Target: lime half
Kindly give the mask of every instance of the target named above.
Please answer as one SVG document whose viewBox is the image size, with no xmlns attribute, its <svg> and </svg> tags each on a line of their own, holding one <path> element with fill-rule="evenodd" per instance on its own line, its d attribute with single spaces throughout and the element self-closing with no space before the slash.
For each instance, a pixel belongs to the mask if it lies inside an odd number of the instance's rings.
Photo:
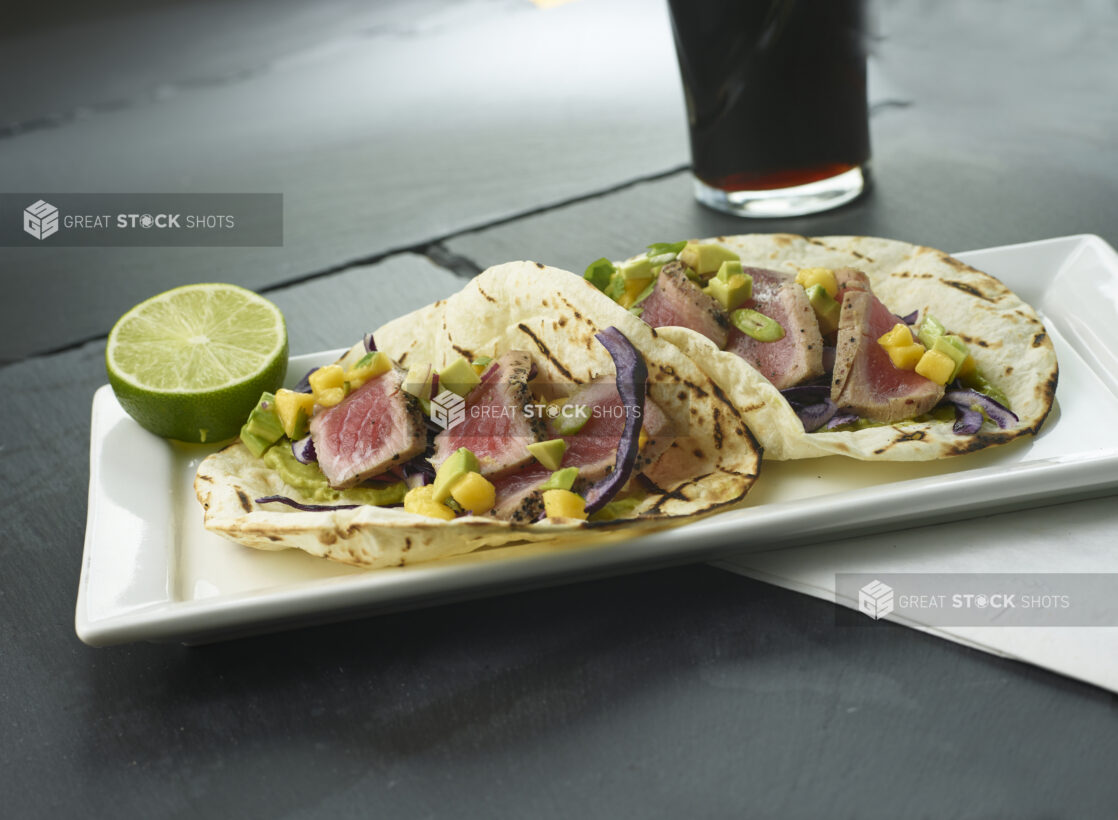
<svg viewBox="0 0 1118 820">
<path fill-rule="evenodd" d="M 234 285 L 206 283 L 175 288 L 140 303 L 121 317 L 107 336 L 106 365 L 110 383 L 120 404 L 142 427 L 158 435 L 187 442 L 215 442 L 235 437 L 262 392 L 278 389 L 286 373 L 288 350 L 286 327 L 282 313 L 274 304 L 249 290 Z"/>
</svg>

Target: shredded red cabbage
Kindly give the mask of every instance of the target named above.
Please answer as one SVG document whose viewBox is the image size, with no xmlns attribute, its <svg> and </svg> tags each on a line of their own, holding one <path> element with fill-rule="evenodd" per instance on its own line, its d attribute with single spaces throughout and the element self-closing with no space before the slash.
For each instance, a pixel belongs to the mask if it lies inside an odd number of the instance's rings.
<svg viewBox="0 0 1118 820">
<path fill-rule="evenodd" d="M 958 434 L 973 434 L 978 432 L 984 422 L 984 415 L 1002 429 L 1019 421 L 1019 417 L 1003 405 L 986 395 L 972 389 L 948 390 L 944 396 L 944 400 L 954 405 L 956 409 L 956 421 L 952 430 Z"/>
<path fill-rule="evenodd" d="M 433 482 L 436 474 L 435 469 L 427 459 L 426 454 L 420 454 L 399 466 L 399 472 L 410 488 L 417 486 L 424 486 Z"/>
<path fill-rule="evenodd" d="M 602 508 L 629 481 L 639 451 L 639 436 L 643 419 L 647 385 L 648 371 L 642 356 L 627 338 L 616 327 L 610 326 L 594 335 L 609 353 L 615 364 L 617 390 L 626 412 L 624 427 L 618 444 L 614 470 L 587 490 L 584 495 L 586 513 L 591 514 Z"/>
<path fill-rule="evenodd" d="M 780 391 L 800 419 L 807 433 L 813 432 L 829 422 L 835 415 L 838 409 L 830 397 L 830 384 L 809 384 L 793 386 Z"/>
<path fill-rule="evenodd" d="M 327 505 L 313 504 L 305 504 L 284 496 L 278 495 L 273 495 L 255 499 L 256 504 L 277 503 L 281 503 L 299 510 L 309 512 L 348 509 L 354 509 L 361 505 L 353 504 Z"/>
<path fill-rule="evenodd" d="M 292 453 L 296 460 L 304 464 L 317 463 L 317 455 L 313 441 L 309 434 L 303 438 L 291 443 L 291 447 Z"/>
<path fill-rule="evenodd" d="M 860 418 L 857 414 L 849 411 L 837 411 L 834 415 L 826 424 L 827 429 L 834 429 L 838 427 L 857 423 Z"/>
</svg>

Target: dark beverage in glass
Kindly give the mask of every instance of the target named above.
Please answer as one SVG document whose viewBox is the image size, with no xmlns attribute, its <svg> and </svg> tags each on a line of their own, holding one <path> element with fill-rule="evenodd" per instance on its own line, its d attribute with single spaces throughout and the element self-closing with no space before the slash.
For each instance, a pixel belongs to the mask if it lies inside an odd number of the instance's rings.
<svg viewBox="0 0 1118 820">
<path fill-rule="evenodd" d="M 746 216 L 789 216 L 826 210 L 852 200 L 864 189 L 870 156 L 866 86 L 865 10 L 863 0 L 669 0 L 677 53 L 686 100 L 697 199 L 717 209 Z"/>
</svg>

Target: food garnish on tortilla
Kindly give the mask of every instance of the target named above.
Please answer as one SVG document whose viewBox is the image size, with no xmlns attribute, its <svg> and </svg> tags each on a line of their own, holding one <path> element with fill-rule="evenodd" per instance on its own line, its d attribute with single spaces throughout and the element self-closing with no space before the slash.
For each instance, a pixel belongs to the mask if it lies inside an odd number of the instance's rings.
<svg viewBox="0 0 1118 820">
<path fill-rule="evenodd" d="M 209 528 L 245 545 L 267 549 L 299 548 L 316 555 L 367 567 L 402 565 L 518 542 L 581 538 L 604 527 L 625 527 L 626 533 L 665 527 L 741 503 L 759 473 L 760 449 L 735 407 L 688 356 L 576 274 L 523 261 L 488 269 L 455 295 L 379 327 L 332 364 L 315 369 L 294 389 L 264 395 L 246 423 L 239 441 L 202 461 L 194 483 Z"/>
<path fill-rule="evenodd" d="M 583 277 L 686 352 L 730 396 L 770 457 L 779 460 L 839 454 L 861 459 L 926 460 L 973 451 L 1038 432 L 1052 407 L 1059 370 L 1053 345 L 1037 313 L 996 279 L 934 249 L 888 239 L 754 234 L 649 246 L 648 252 L 616 264 L 604 258 L 590 264 Z"/>
</svg>

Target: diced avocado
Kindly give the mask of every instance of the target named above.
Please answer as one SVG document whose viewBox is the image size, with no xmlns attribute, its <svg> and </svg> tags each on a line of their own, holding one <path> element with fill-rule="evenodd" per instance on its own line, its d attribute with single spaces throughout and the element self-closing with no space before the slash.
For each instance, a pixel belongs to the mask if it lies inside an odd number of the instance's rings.
<svg viewBox="0 0 1118 820">
<path fill-rule="evenodd" d="M 947 334 L 937 337 L 931 349 L 947 356 L 954 362 L 954 369 L 948 379 L 948 383 L 955 380 L 969 355 L 969 351 L 962 339 L 954 335 Z"/>
<path fill-rule="evenodd" d="M 469 449 L 464 447 L 459 449 L 444 461 L 437 471 L 433 486 L 433 499 L 440 504 L 450 497 L 453 485 L 467 473 L 480 471 L 478 459 Z"/>
<path fill-rule="evenodd" d="M 720 265 L 716 274 L 716 278 L 728 284 L 734 276 L 740 276 L 744 275 L 742 265 L 740 260 L 727 260 Z"/>
<path fill-rule="evenodd" d="M 934 348 L 935 340 L 946 333 L 946 327 L 933 316 L 929 314 L 924 317 L 920 325 L 917 335 L 919 339 L 928 349 Z"/>
<path fill-rule="evenodd" d="M 240 433 L 241 441 L 255 457 L 260 458 L 276 442 L 268 441 L 260 437 L 247 432 L 243 427 Z"/>
<path fill-rule="evenodd" d="M 623 263 L 619 269 L 626 281 L 637 280 L 645 280 L 653 278 L 652 261 L 646 256 L 641 256 Z"/>
<path fill-rule="evenodd" d="M 611 277 L 615 270 L 613 263 L 608 259 L 603 257 L 593 262 L 589 265 L 584 273 L 583 277 L 597 288 L 604 291 L 608 285 Z"/>
<path fill-rule="evenodd" d="M 689 242 L 679 253 L 678 259 L 701 276 L 705 276 L 716 273 L 724 261 L 740 261 L 739 255 L 725 247 L 711 243 Z"/>
<path fill-rule="evenodd" d="M 724 263 L 718 274 L 710 279 L 704 291 L 717 300 L 726 310 L 731 311 L 738 308 L 752 297 L 752 276 L 741 273 L 741 264 L 733 261 Z M 722 271 L 728 269 L 732 271 L 736 264 L 737 273 L 730 273 L 724 277 Z"/>
<path fill-rule="evenodd" d="M 561 489 L 566 490 L 570 490 L 578 476 L 579 471 L 579 467 L 568 467 L 554 471 L 544 484 L 539 487 L 540 490 Z"/>
<path fill-rule="evenodd" d="M 460 356 L 448 366 L 439 371 L 439 387 L 450 391 L 460 396 L 464 397 L 481 382 L 479 375 L 465 358 Z"/>
<path fill-rule="evenodd" d="M 250 413 L 241 431 L 242 438 L 251 451 L 258 457 L 269 447 L 284 436 L 283 426 L 276 411 L 275 398 L 272 393 L 264 392 L 257 404 Z"/>
<path fill-rule="evenodd" d="M 551 470 L 558 470 L 560 466 L 567 447 L 566 441 L 560 438 L 537 442 L 527 445 L 527 449 L 539 463 Z"/>
<path fill-rule="evenodd" d="M 818 321 L 821 334 L 826 335 L 833 332 L 837 329 L 841 310 L 841 303 L 834 299 L 822 284 L 814 284 L 805 289 Z"/>
<path fill-rule="evenodd" d="M 434 373 L 432 366 L 428 363 L 418 363 L 411 366 L 404 380 L 403 387 L 404 391 L 422 400 L 430 400 Z"/>
<path fill-rule="evenodd" d="M 755 310 L 749 309 L 739 309 L 731 312 L 731 320 L 738 329 L 755 340 L 763 342 L 775 342 L 783 338 L 785 334 L 784 328 L 776 321 Z"/>
</svg>

